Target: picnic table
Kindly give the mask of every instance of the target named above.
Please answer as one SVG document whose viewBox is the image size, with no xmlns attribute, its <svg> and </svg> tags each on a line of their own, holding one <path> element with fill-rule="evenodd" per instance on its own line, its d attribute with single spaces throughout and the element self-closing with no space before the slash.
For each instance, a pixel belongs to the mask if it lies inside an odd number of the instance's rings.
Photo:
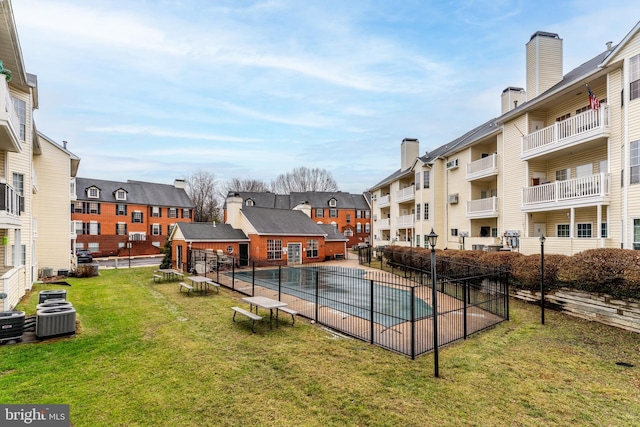
<svg viewBox="0 0 640 427">
<path fill-rule="evenodd" d="M 243 301 L 250 304 L 250 312 L 255 305 L 256 314 L 258 314 L 258 307 L 270 310 L 269 325 L 272 330 L 273 311 L 276 310 L 275 321 L 276 319 L 276 327 L 278 327 L 278 309 L 287 306 L 287 303 L 262 296 L 254 296 L 252 297 L 246 297 L 242 298 Z"/>
<path fill-rule="evenodd" d="M 210 286 L 214 286 L 217 290 L 220 286 L 205 276 L 189 276 L 187 279 L 191 282 L 196 289 L 199 289 L 200 294 L 206 294 Z"/>
<path fill-rule="evenodd" d="M 158 269 L 153 273 L 160 273 L 162 276 L 162 280 L 167 280 L 171 281 L 179 279 L 183 277 L 183 275 L 180 271 L 173 269 Z M 158 274 L 154 274 L 154 279 L 158 278 L 161 276 Z"/>
</svg>

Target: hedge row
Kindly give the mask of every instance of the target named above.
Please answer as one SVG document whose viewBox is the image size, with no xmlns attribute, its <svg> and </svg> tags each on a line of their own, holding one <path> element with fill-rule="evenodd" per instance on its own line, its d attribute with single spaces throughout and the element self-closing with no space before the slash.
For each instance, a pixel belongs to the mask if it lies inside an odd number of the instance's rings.
<svg viewBox="0 0 640 427">
<path fill-rule="evenodd" d="M 621 298 L 640 298 L 640 251 L 621 249 L 592 249 L 570 256 L 545 253 L 544 264 L 545 290 L 565 287 L 597 293 L 604 293 Z M 453 266 L 471 265 L 480 268 L 491 268 L 500 267 L 508 269 L 510 273 L 510 284 L 518 288 L 533 290 L 539 290 L 541 281 L 540 270 L 541 259 L 540 254 L 526 255 L 516 252 L 489 252 L 469 250 L 436 250 L 436 259 L 438 267 L 445 264 L 449 270 L 440 274 L 462 275 L 464 271 L 457 272 Z M 396 246 L 387 246 L 384 251 L 384 261 L 391 265 L 430 271 L 430 250 L 423 248 L 411 248 Z"/>
</svg>

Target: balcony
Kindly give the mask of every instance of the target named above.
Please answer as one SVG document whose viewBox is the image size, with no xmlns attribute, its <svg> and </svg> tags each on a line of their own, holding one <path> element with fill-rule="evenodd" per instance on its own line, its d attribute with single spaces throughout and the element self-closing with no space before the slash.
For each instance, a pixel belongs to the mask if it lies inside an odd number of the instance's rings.
<svg viewBox="0 0 640 427">
<path fill-rule="evenodd" d="M 76 240 L 78 235 L 78 229 L 80 230 L 80 234 L 82 234 L 82 221 L 73 220 L 71 221 L 70 222 L 70 239 L 72 240 Z"/>
<path fill-rule="evenodd" d="M 609 137 L 610 132 L 609 125 L 609 109 L 607 104 L 602 104 L 600 109 L 596 110 L 589 110 L 563 121 L 554 123 L 554 125 L 544 128 L 522 137 L 522 143 L 521 160 L 527 160 L 554 153 L 557 155 L 563 155 L 562 150 L 599 139 Z"/>
<path fill-rule="evenodd" d="M 489 218 L 498 216 L 498 197 L 490 197 L 486 198 L 468 201 L 467 205 L 466 218 Z"/>
<path fill-rule="evenodd" d="M 20 216 L 21 212 L 24 208 L 24 197 L 19 195 L 12 187 L 5 183 L 0 183 L 0 228 L 18 228 L 22 226 L 22 220 Z"/>
<path fill-rule="evenodd" d="M 415 198 L 415 190 L 414 186 L 410 186 L 396 192 L 396 202 L 399 203 L 412 200 Z"/>
<path fill-rule="evenodd" d="M 414 225 L 414 216 L 415 215 L 412 214 L 408 215 L 404 215 L 397 217 L 396 218 L 396 228 L 400 228 L 413 227 Z"/>
<path fill-rule="evenodd" d="M 380 219 L 382 220 L 378 221 L 378 228 L 383 229 L 389 229 L 390 227 L 390 219 L 388 218 L 384 218 L 386 219 Z"/>
<path fill-rule="evenodd" d="M 472 181 L 494 176 L 498 174 L 497 159 L 497 154 L 492 154 L 492 155 L 485 157 L 467 164 L 466 177 L 466 181 Z"/>
<path fill-rule="evenodd" d="M 549 183 L 522 189 L 522 205 L 521 210 L 525 212 L 544 210 L 549 210 L 585 206 L 592 206 L 598 204 L 608 204 L 610 201 L 610 174 L 606 173 L 596 174 L 596 175 Z"/>
<path fill-rule="evenodd" d="M 14 108 L 7 83 L 3 77 L 0 80 L 0 151 L 6 151 L 19 153 L 22 149 L 20 137 L 20 121 L 17 113 Z"/>
<path fill-rule="evenodd" d="M 390 195 L 386 195 L 378 198 L 378 208 L 381 208 L 386 207 L 390 205 Z"/>
</svg>

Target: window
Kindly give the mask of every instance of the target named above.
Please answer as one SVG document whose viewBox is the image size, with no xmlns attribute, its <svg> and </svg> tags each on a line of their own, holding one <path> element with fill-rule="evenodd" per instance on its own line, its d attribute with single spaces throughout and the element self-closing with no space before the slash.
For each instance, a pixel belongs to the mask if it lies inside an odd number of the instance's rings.
<svg viewBox="0 0 640 427">
<path fill-rule="evenodd" d="M 423 176 L 423 188 L 428 189 L 430 185 L 430 172 L 428 171 L 424 171 Z"/>
<path fill-rule="evenodd" d="M 127 215 L 127 206 L 124 204 L 116 204 L 116 215 Z"/>
<path fill-rule="evenodd" d="M 282 240 L 267 239 L 267 260 L 277 260 L 282 259 Z"/>
<path fill-rule="evenodd" d="M 491 231 L 491 236 L 494 237 L 498 237 L 498 229 L 496 228 L 492 228 Z"/>
<path fill-rule="evenodd" d="M 234 251 L 234 247 L 230 245 L 226 247 L 228 248 L 226 249 L 228 254 L 232 254 Z"/>
<path fill-rule="evenodd" d="M 451 236 L 455 237 L 458 236 L 458 229 L 456 228 L 452 228 L 451 231 Z"/>
<path fill-rule="evenodd" d="M 421 173 L 417 172 L 415 174 L 415 189 L 416 191 L 420 190 L 420 174 Z"/>
<path fill-rule="evenodd" d="M 143 221 L 143 217 L 142 212 L 138 211 L 134 211 L 133 213 L 132 211 L 132 223 L 142 223 Z"/>
<path fill-rule="evenodd" d="M 420 234 L 416 235 L 416 247 L 420 247 L 420 235 L 418 235 Z"/>
<path fill-rule="evenodd" d="M 93 214 L 99 214 L 100 212 L 100 204 L 96 202 L 90 202 L 89 205 L 88 213 Z"/>
<path fill-rule="evenodd" d="M 344 234 L 345 237 L 351 237 L 353 236 L 353 232 L 351 228 L 346 228 L 348 229 L 345 229 L 343 234 Z"/>
<path fill-rule="evenodd" d="M 576 167 L 576 178 L 586 177 L 589 176 L 593 175 L 593 163 L 590 163 L 586 164 L 580 165 Z"/>
<path fill-rule="evenodd" d="M 591 238 L 592 236 L 592 224 L 590 223 L 578 223 L 577 226 L 577 237 L 580 238 Z"/>
<path fill-rule="evenodd" d="M 361 223 L 357 223 L 356 226 L 356 233 L 362 233 L 362 225 Z"/>
<path fill-rule="evenodd" d="M 640 183 L 640 141 L 634 141 L 630 143 L 630 183 L 635 184 Z"/>
<path fill-rule="evenodd" d="M 337 210 L 338 209 L 330 209 L 329 216 L 331 218 L 336 218 L 338 217 Z"/>
<path fill-rule="evenodd" d="M 636 250 L 640 249 L 640 219 L 634 219 L 633 222 L 633 249 Z"/>
<path fill-rule="evenodd" d="M 630 70 L 630 101 L 640 97 L 640 54 L 630 58 L 629 62 Z"/>
<path fill-rule="evenodd" d="M 84 234 L 84 230 L 83 223 L 80 221 L 74 221 L 75 223 L 75 230 L 77 235 L 81 235 Z"/>
<path fill-rule="evenodd" d="M 337 205 L 337 200 L 334 198 L 333 198 L 329 200 L 329 206 L 332 207 L 336 207 Z"/>
<path fill-rule="evenodd" d="M 127 224 L 123 222 L 120 222 L 116 224 L 116 235 L 126 235 L 127 233 Z"/>
<path fill-rule="evenodd" d="M 151 225 L 151 235 L 157 236 L 161 235 L 161 225 L 156 223 Z"/>
<path fill-rule="evenodd" d="M 570 224 L 557 224 L 557 232 L 556 230 L 557 237 L 562 237 L 566 238 L 570 237 Z"/>
<path fill-rule="evenodd" d="M 20 140 L 23 141 L 26 139 L 26 101 L 13 97 L 12 98 L 14 108 L 19 119 L 19 124 L 20 128 L 19 131 L 20 135 Z"/>
<path fill-rule="evenodd" d="M 428 248 L 429 247 L 428 240 L 428 235 L 426 234 L 422 237 L 424 237 L 423 242 L 424 242 L 423 245 L 424 243 L 424 248 Z"/>
<path fill-rule="evenodd" d="M 171 218 L 177 218 L 177 209 L 175 208 L 168 208 L 168 217 Z"/>
<path fill-rule="evenodd" d="M 21 196 L 25 195 L 24 194 L 24 176 L 23 174 L 13 173 L 13 187 L 16 192 Z"/>
<path fill-rule="evenodd" d="M 190 209 L 186 208 L 184 209 L 182 209 L 182 218 L 191 218 L 191 214 Z"/>
<path fill-rule="evenodd" d="M 608 223 L 605 222 L 601 223 L 601 236 L 602 238 L 606 238 L 607 236 L 607 224 Z"/>
<path fill-rule="evenodd" d="M 90 187 L 87 192 L 88 197 L 91 198 L 98 198 L 99 196 L 99 189 L 95 187 Z"/>
<path fill-rule="evenodd" d="M 248 199 L 245 201 L 245 205 L 248 206 L 254 206 L 255 204 L 254 200 L 250 199 Z"/>
<path fill-rule="evenodd" d="M 174 227 L 175 227 L 175 223 L 171 224 L 169 224 L 167 233 L 169 236 L 172 232 Z"/>
<path fill-rule="evenodd" d="M 307 258 L 317 258 L 318 256 L 318 241 L 316 240 L 307 240 L 306 253 Z"/>
<path fill-rule="evenodd" d="M 363 218 L 363 211 L 361 210 L 356 210 L 356 218 Z"/>
<path fill-rule="evenodd" d="M 91 252 L 99 252 L 99 243 L 97 242 L 89 242 L 88 245 L 88 250 Z"/>
<path fill-rule="evenodd" d="M 76 245 L 76 251 L 81 250 L 85 249 L 84 248 L 84 243 L 77 242 Z"/>
<path fill-rule="evenodd" d="M 570 176 L 570 170 L 568 169 L 560 169 L 555 172 L 556 180 L 559 181 L 563 181 L 567 180 Z"/>
<path fill-rule="evenodd" d="M 421 219 L 420 206 L 419 202 L 417 205 L 416 203 L 415 214 L 416 221 L 420 221 Z"/>
<path fill-rule="evenodd" d="M 320 208 L 316 209 L 316 217 L 321 218 L 324 216 L 324 209 L 318 209 Z"/>
<path fill-rule="evenodd" d="M 370 217 L 370 211 L 366 210 L 365 209 L 364 214 L 366 216 L 363 216 L 367 219 L 371 218 Z"/>
<path fill-rule="evenodd" d="M 87 234 L 94 235 L 99 235 L 100 233 L 100 225 L 99 223 L 95 221 L 91 221 L 89 224 L 89 233 Z"/>
<path fill-rule="evenodd" d="M 126 191 L 121 189 L 116 191 L 116 200 L 126 200 Z"/>
<path fill-rule="evenodd" d="M 346 222 L 349 223 L 351 222 L 351 214 L 346 214 Z"/>
<path fill-rule="evenodd" d="M 365 233 L 369 234 L 370 232 L 370 225 L 371 224 L 367 223 L 365 225 Z"/>
<path fill-rule="evenodd" d="M 151 209 L 151 216 L 154 217 L 160 217 L 160 208 L 156 206 L 152 206 Z"/>
<path fill-rule="evenodd" d="M 429 218 L 429 205 L 428 203 L 424 203 L 424 220 L 428 220 Z"/>
</svg>

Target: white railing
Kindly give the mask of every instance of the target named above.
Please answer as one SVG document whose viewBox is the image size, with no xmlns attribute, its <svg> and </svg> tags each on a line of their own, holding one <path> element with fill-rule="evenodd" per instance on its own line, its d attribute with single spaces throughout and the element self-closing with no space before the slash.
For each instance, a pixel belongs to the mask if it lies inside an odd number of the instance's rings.
<svg viewBox="0 0 640 427">
<path fill-rule="evenodd" d="M 21 211 L 21 205 L 23 202 L 23 197 L 10 186 L 8 184 L 4 184 L 0 183 L 0 210 L 5 211 L 10 214 L 14 215 L 19 216 Z"/>
<path fill-rule="evenodd" d="M 0 75 L 0 99 L 4 100 L 4 105 L 0 108 L 6 113 L 11 124 L 16 134 L 19 138 L 20 132 L 20 122 L 19 117 L 14 107 L 13 100 L 12 100 L 8 86 L 4 76 Z"/>
<path fill-rule="evenodd" d="M 71 220 L 73 221 L 70 221 L 70 233 L 71 239 L 76 239 L 78 234 L 81 234 L 82 234 L 82 221 L 75 220 Z M 80 232 L 78 233 L 78 229 Z"/>
<path fill-rule="evenodd" d="M 379 228 L 389 228 L 390 226 L 390 219 L 388 218 L 384 218 L 386 219 L 381 219 L 378 223 Z"/>
<path fill-rule="evenodd" d="M 384 207 L 389 205 L 390 203 L 390 195 L 386 195 L 378 198 L 378 207 Z"/>
<path fill-rule="evenodd" d="M 596 174 L 596 175 L 549 183 L 522 189 L 522 199 L 524 205 L 572 200 L 590 197 L 603 197 L 609 195 L 610 179 L 610 174 L 606 173 Z"/>
<path fill-rule="evenodd" d="M 497 173 L 497 154 L 493 154 L 491 155 L 472 162 L 466 165 L 466 179 L 473 179 Z"/>
<path fill-rule="evenodd" d="M 396 218 L 396 227 L 412 227 L 414 224 L 414 215 L 412 214 L 410 215 L 403 215 Z"/>
<path fill-rule="evenodd" d="M 38 222 L 37 218 L 32 217 L 32 235 L 34 239 L 37 239 L 38 235 Z"/>
<path fill-rule="evenodd" d="M 415 190 L 414 186 L 410 186 L 396 192 L 396 199 L 399 203 L 406 200 L 413 199 L 415 194 Z"/>
<path fill-rule="evenodd" d="M 553 125 L 539 130 L 522 137 L 522 156 L 537 154 L 563 146 L 563 143 L 568 142 L 583 134 L 591 133 L 600 131 L 601 132 L 609 127 L 609 109 L 607 104 L 602 104 L 598 110 L 588 110 L 566 120 L 554 123 Z"/>
<path fill-rule="evenodd" d="M 467 201 L 467 214 L 493 214 L 497 213 L 498 207 L 498 197 L 488 197 L 490 198 L 479 199 L 475 200 Z"/>
</svg>

